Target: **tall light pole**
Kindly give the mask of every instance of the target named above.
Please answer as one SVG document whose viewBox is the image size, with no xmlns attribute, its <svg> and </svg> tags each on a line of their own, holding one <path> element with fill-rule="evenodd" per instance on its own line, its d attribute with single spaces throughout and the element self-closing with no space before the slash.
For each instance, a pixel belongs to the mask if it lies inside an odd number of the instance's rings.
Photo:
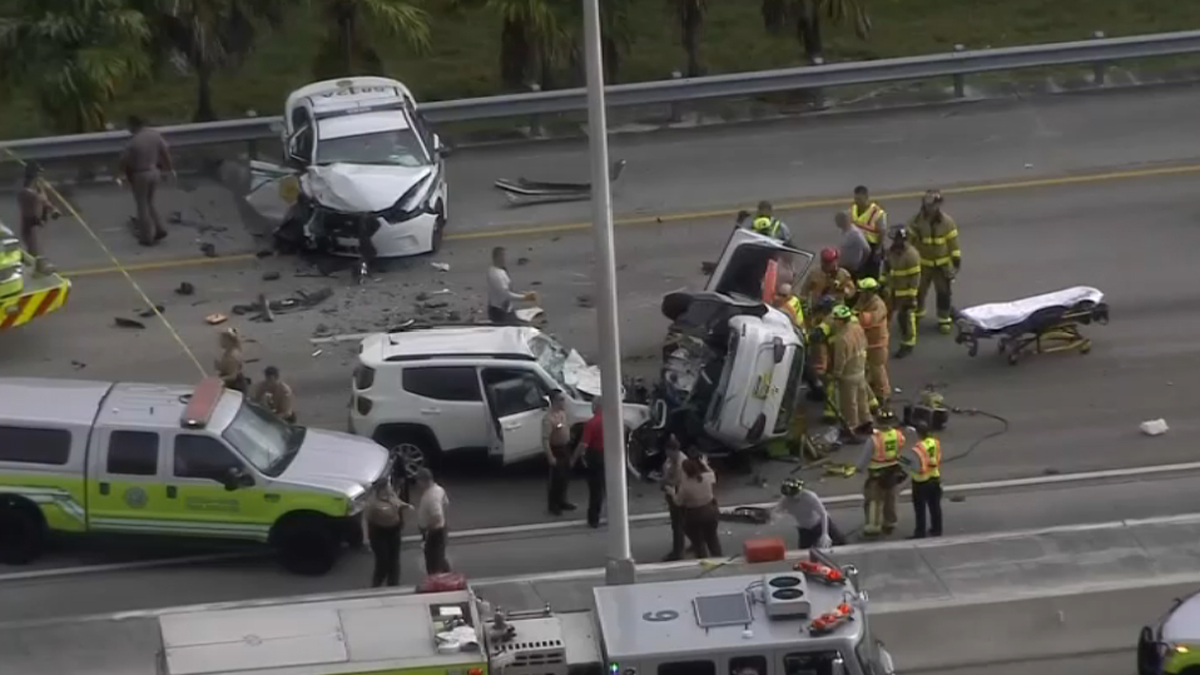
<svg viewBox="0 0 1200 675">
<path fill-rule="evenodd" d="M 624 424 L 622 416 L 620 355 L 613 222 L 610 185 L 599 0 L 583 0 L 588 110 L 588 127 L 591 168 L 593 227 L 597 254 L 595 276 L 598 296 L 597 319 L 600 344 L 605 477 L 607 497 L 608 556 L 606 564 L 606 584 L 633 584 L 636 575 L 635 564 L 631 556 L 625 464 Z"/>
</svg>

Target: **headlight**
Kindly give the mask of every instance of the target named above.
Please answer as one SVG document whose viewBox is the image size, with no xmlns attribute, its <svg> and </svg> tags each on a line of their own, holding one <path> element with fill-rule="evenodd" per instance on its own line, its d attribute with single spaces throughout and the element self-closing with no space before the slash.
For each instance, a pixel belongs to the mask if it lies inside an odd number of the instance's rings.
<svg viewBox="0 0 1200 675">
<path fill-rule="evenodd" d="M 400 222 L 408 220 L 428 211 L 429 200 L 433 192 L 432 188 L 437 174 L 433 172 L 409 188 L 393 206 L 379 215 L 389 222 Z"/>
<path fill-rule="evenodd" d="M 366 506 L 368 498 L 368 494 L 366 490 L 363 490 L 359 495 L 351 500 L 348 506 L 347 516 L 355 516 L 363 512 Z"/>
<path fill-rule="evenodd" d="M 24 268 L 22 264 L 21 263 L 4 266 L 0 266 L 0 282 L 7 282 L 20 276 L 24 273 Z"/>
</svg>

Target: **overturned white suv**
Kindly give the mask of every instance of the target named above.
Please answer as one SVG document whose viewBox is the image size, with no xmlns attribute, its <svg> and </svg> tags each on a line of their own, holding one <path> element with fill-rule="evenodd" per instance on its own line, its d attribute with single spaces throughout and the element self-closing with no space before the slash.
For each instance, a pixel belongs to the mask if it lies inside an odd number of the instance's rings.
<svg viewBox="0 0 1200 675">
<path fill-rule="evenodd" d="M 259 161 L 249 162 L 250 185 L 244 201 L 261 217 L 274 224 L 276 244 L 283 249 L 313 250 L 341 256 L 391 258 L 432 252 L 439 247 L 448 218 L 448 192 L 444 159 L 448 149 L 426 123 L 410 90 L 398 81 L 379 77 L 354 77 L 313 83 L 294 91 L 286 100 L 282 126 L 285 160 L 282 166 Z"/>
<path fill-rule="evenodd" d="M 702 292 L 679 291 L 663 297 L 662 312 L 671 322 L 664 344 L 660 380 L 650 393 L 651 419 L 634 433 L 630 457 L 631 471 L 644 475 L 658 464 L 663 438 L 674 433 L 685 445 L 712 455 L 729 454 L 760 446 L 788 434 L 793 414 L 804 388 L 805 345 L 788 315 L 763 301 L 775 292 L 773 286 L 786 281 L 799 289 L 815 255 L 775 240 L 740 228 L 733 231 Z"/>
<path fill-rule="evenodd" d="M 476 452 L 499 464 L 512 464 L 542 454 L 542 421 L 551 391 L 563 390 L 573 436 L 592 415 L 591 400 L 600 393 L 598 370 L 544 332 L 529 326 L 472 325 L 466 326 L 420 328 L 371 335 L 362 340 L 353 379 L 349 422 L 350 432 L 373 439 L 388 448 L 408 474 L 449 454 Z M 621 410 L 627 431 L 640 427 L 650 417 L 647 406 L 627 402 Z"/>
</svg>

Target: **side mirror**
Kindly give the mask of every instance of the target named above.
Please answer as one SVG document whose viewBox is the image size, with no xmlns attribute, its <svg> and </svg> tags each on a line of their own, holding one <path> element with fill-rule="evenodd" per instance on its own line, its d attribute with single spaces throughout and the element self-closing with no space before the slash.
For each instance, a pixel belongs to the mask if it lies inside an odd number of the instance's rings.
<svg viewBox="0 0 1200 675">
<path fill-rule="evenodd" d="M 840 654 L 837 654 L 833 659 L 831 663 L 831 675 L 846 675 L 846 669 L 844 660 Z"/>
<path fill-rule="evenodd" d="M 234 467 L 230 467 L 221 481 L 226 491 L 234 491 L 240 488 L 253 486 L 255 483 L 253 477 L 241 469 Z"/>
<path fill-rule="evenodd" d="M 544 409 L 549 409 L 551 405 L 551 400 L 549 396 L 543 395 L 541 398 L 541 407 Z"/>
<path fill-rule="evenodd" d="M 439 135 L 434 134 L 433 139 L 433 149 L 435 154 L 443 158 L 450 156 L 453 153 L 452 148 L 444 143 Z"/>
</svg>

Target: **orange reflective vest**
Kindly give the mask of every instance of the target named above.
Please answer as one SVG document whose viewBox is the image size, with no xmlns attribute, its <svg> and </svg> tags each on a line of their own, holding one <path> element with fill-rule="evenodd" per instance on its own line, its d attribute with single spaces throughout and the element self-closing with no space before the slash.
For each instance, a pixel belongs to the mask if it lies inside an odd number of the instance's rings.
<svg viewBox="0 0 1200 675">
<path fill-rule="evenodd" d="M 931 479 L 940 479 L 940 466 L 942 455 L 940 443 L 938 439 L 930 437 L 922 440 L 913 446 L 913 450 L 919 461 L 919 470 L 913 477 L 913 482 L 925 482 Z"/>
<path fill-rule="evenodd" d="M 880 470 L 899 465 L 899 458 L 900 450 L 906 440 L 903 435 L 898 429 L 889 429 L 875 432 L 872 437 L 873 450 L 871 459 L 868 468 L 872 470 Z"/>
</svg>

